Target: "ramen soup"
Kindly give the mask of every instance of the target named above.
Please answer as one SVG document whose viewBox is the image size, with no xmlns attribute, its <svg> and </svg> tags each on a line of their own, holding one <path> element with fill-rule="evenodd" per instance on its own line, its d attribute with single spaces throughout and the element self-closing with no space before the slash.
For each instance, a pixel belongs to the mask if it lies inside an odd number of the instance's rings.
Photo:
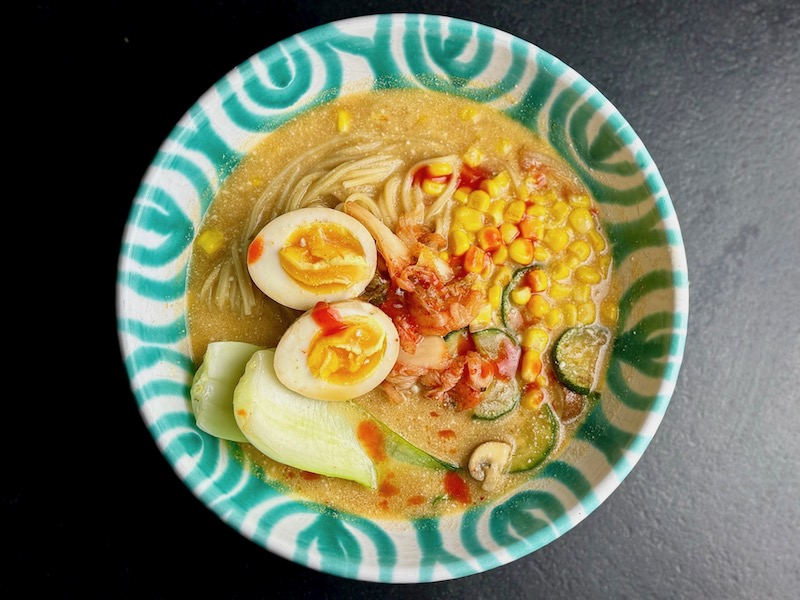
<svg viewBox="0 0 800 600">
<path fill-rule="evenodd" d="M 540 137 L 496 109 L 432 91 L 389 90 L 348 95 L 313 109 L 284 124 L 251 149 L 222 184 L 201 225 L 193 248 L 188 279 L 188 328 L 197 371 L 191 388 L 192 404 L 199 428 L 228 441 L 252 471 L 297 497 L 352 513 L 390 519 L 449 514 L 508 495 L 561 452 L 602 391 L 604 362 L 617 314 L 611 254 L 592 196 L 568 166 Z"/>
</svg>

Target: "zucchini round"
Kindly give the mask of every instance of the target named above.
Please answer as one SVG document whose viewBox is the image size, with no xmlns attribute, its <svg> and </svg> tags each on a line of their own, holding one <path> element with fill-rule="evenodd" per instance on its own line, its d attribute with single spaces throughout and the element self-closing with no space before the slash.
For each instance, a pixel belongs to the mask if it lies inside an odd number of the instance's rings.
<svg viewBox="0 0 800 600">
<path fill-rule="evenodd" d="M 548 403 L 544 403 L 540 407 L 531 421 L 529 427 L 515 436 L 515 445 L 509 469 L 511 473 L 531 470 L 543 462 L 556 446 L 558 442 L 560 430 L 560 425 Z"/>
<path fill-rule="evenodd" d="M 581 395 L 588 395 L 597 385 L 599 376 L 598 369 L 602 362 L 602 357 L 611 339 L 611 335 L 608 329 L 597 325 L 586 326 L 569 328 L 562 333 L 553 346 L 553 363 L 556 376 L 565 387 Z"/>
</svg>

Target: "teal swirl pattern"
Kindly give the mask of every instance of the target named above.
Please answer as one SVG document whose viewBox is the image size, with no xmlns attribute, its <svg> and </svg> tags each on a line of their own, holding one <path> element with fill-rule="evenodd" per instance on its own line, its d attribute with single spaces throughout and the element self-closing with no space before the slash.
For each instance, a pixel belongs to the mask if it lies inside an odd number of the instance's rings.
<svg viewBox="0 0 800 600">
<path fill-rule="evenodd" d="M 688 276 L 680 229 L 666 187 L 642 142 L 610 102 L 568 66 L 532 44 L 483 25 L 440 16 L 395 14 L 364 17 L 333 23 L 291 37 L 254 56 L 219 81 L 185 115 L 164 142 L 138 190 L 123 239 L 118 272 L 118 333 L 133 392 L 143 417 L 162 453 L 185 484 L 225 522 L 262 547 L 308 567 L 344 577 L 384 582 L 424 582 L 456 578 L 491 569 L 531 553 L 570 530 L 604 501 L 635 465 L 656 432 L 675 386 L 683 353 L 688 315 Z M 420 87 L 464 97 L 494 106 L 548 140 L 571 163 L 602 205 L 602 218 L 613 247 L 613 259 L 625 289 L 603 397 L 586 419 L 571 446 L 507 500 L 444 519 L 422 519 L 402 527 L 295 501 L 251 472 L 236 444 L 223 443 L 195 428 L 188 397 L 192 373 L 183 306 L 187 263 L 194 233 L 215 192 L 252 143 L 300 113 L 354 89 Z"/>
</svg>

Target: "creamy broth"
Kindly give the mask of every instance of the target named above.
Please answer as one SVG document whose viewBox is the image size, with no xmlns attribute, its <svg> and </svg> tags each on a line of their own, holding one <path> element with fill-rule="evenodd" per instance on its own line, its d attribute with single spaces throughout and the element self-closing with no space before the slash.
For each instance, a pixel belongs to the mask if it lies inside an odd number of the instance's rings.
<svg viewBox="0 0 800 600">
<path fill-rule="evenodd" d="M 378 488 L 373 490 L 355 482 L 313 474 L 277 463 L 244 442 L 243 454 L 265 476 L 303 498 L 356 514 L 386 518 L 416 517 L 450 513 L 508 493 L 530 478 L 541 468 L 503 476 L 497 488 L 488 493 L 466 470 L 472 451 L 484 441 L 513 439 L 529 428 L 538 403 L 550 404 L 561 422 L 557 444 L 547 461 L 563 450 L 593 401 L 562 390 L 555 377 L 550 351 L 559 334 L 570 326 L 597 323 L 613 330 L 616 306 L 610 251 L 589 193 L 552 148 L 525 127 L 493 109 L 463 99 L 424 90 L 389 90 L 349 95 L 309 111 L 272 132 L 245 157 L 224 182 L 205 216 L 191 257 L 187 291 L 189 332 L 194 361 L 200 365 L 209 342 L 232 339 L 274 349 L 286 329 L 303 311 L 281 306 L 254 287 L 244 294 L 236 287 L 246 246 L 260 227 L 292 206 L 275 197 L 287 169 L 298 156 L 331 141 L 344 149 L 375 142 L 403 161 L 388 169 L 398 174 L 433 156 L 454 156 L 501 184 L 505 176 L 517 191 L 498 204 L 481 205 L 481 197 L 457 193 L 428 225 L 448 243 L 437 255 L 451 264 L 463 264 L 467 255 L 457 248 L 460 230 L 473 247 L 485 241 L 462 222 L 474 213 L 457 211 L 467 207 L 503 222 L 512 202 L 521 201 L 536 257 L 531 260 L 547 280 L 540 306 L 527 300 L 525 290 L 513 296 L 518 309 L 526 313 L 521 352 L 538 347 L 543 367 L 537 376 L 525 384 L 522 401 L 511 412 L 493 420 L 473 418 L 473 412 L 445 399 L 428 397 L 418 386 L 393 394 L 380 387 L 354 401 L 416 446 L 463 468 L 454 472 L 416 467 L 391 461 L 380 466 Z M 502 238 L 502 251 L 488 243 L 478 280 L 489 305 L 497 304 L 497 293 L 522 264 L 500 255 L 509 252 L 514 240 Z M 415 180 L 418 185 L 434 184 L 426 201 L 430 206 L 448 178 L 432 176 L 431 181 Z M 351 192 L 375 194 L 381 186 L 355 186 Z M 334 208 L 345 198 L 324 197 L 318 202 Z M 493 307 L 493 317 L 484 326 L 496 325 L 498 306 Z M 405 211 L 401 202 L 392 208 L 399 216 Z M 590 224 L 580 221 L 589 214 Z"/>
</svg>

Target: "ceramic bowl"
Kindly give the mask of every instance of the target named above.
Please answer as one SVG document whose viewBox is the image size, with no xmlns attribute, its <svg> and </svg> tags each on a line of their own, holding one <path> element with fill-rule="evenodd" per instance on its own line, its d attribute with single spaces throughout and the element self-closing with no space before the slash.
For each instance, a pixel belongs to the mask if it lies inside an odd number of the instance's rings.
<svg viewBox="0 0 800 600">
<path fill-rule="evenodd" d="M 683 354 L 688 312 L 688 273 L 679 225 L 663 179 L 641 140 L 614 106 L 580 74 L 533 44 L 485 25 L 435 15 L 385 14 L 335 22 L 295 35 L 262 51 L 228 73 L 190 108 L 168 136 L 143 178 L 127 223 L 120 255 L 117 300 L 119 338 L 132 389 L 143 419 L 162 453 L 184 484 L 224 522 L 264 549 L 313 569 L 349 578 L 383 582 L 427 582 L 457 578 L 492 569 L 528 555 L 574 528 L 617 488 L 645 451 L 662 419 L 675 386 Z M 201 432 L 195 425 L 188 394 L 193 371 L 185 320 L 185 281 L 190 248 L 202 216 L 232 162 L 259 138 L 299 113 L 349 91 L 402 84 L 431 88 L 493 105 L 549 141 L 575 169 L 597 199 L 622 287 L 615 343 L 606 375 L 606 390 L 565 451 L 508 498 L 455 516 L 400 523 L 339 514 L 329 508 L 295 501 L 247 471 L 233 455 L 235 448 Z"/>
</svg>

